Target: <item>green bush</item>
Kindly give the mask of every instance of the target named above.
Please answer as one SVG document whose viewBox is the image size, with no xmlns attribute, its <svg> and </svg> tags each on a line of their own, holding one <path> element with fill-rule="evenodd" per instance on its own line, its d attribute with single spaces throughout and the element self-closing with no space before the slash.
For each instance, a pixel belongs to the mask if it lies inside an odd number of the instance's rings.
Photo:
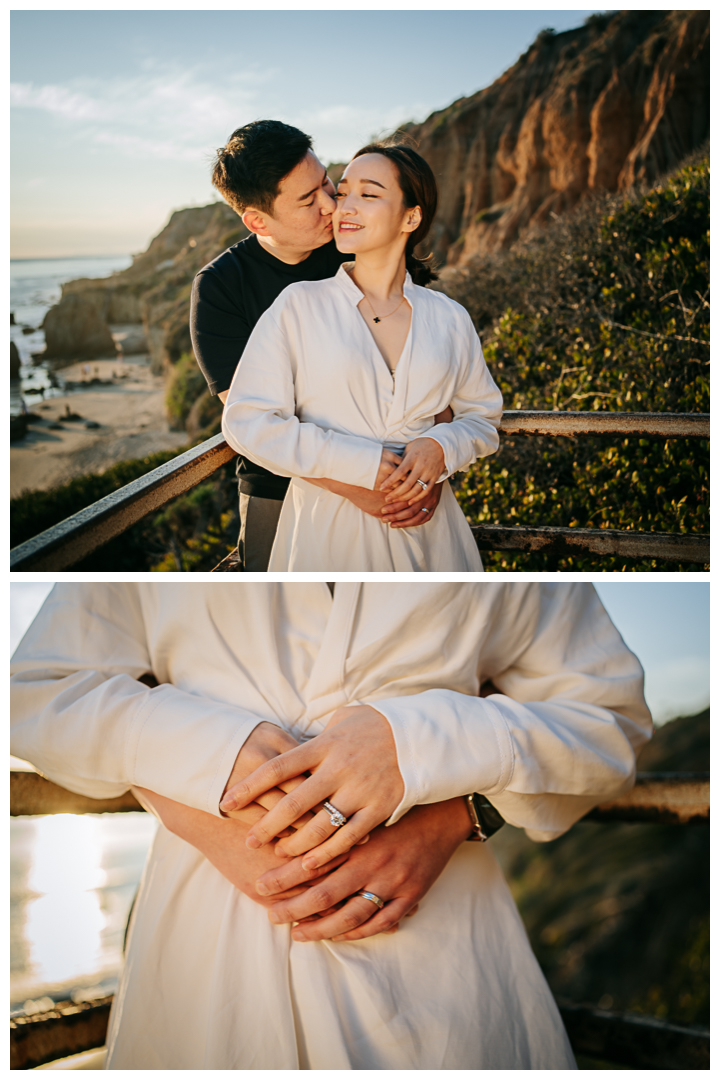
<svg viewBox="0 0 720 1080">
<path fill-rule="evenodd" d="M 502 391 L 506 409 L 708 412 L 709 406 L 709 166 L 706 156 L 690 163 L 646 194 L 595 200 L 508 253 L 476 260 L 463 270 L 447 273 L 440 287 L 468 308 L 482 336 L 487 362 Z M 572 526 L 670 532 L 705 532 L 708 528 L 708 442 L 701 440 L 612 439 L 608 437 L 540 439 L 502 439 L 500 453 L 479 463 L 457 481 L 456 492 L 469 520 L 499 524 Z M 637 560 L 497 552 L 484 557 L 487 570 L 697 570 L 696 566 L 647 559 Z"/>
<path fill-rule="evenodd" d="M 119 463 L 107 469 L 101 474 L 92 474 L 76 478 L 61 486 L 45 491 L 27 491 L 12 499 L 10 504 L 11 546 L 15 546 L 31 538 L 172 459 L 184 451 L 180 449 L 159 452 L 148 456 Z"/>
<path fill-rule="evenodd" d="M 185 429 L 187 419 L 194 404 L 204 393 L 209 397 L 205 379 L 192 353 L 184 353 L 170 371 L 166 391 L 166 406 L 171 428 L 176 431 Z"/>
</svg>

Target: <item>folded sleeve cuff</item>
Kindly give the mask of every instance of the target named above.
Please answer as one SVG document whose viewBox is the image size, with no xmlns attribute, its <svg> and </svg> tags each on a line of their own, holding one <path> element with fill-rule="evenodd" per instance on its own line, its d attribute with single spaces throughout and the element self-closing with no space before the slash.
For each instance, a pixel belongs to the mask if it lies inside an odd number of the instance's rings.
<svg viewBox="0 0 720 1080">
<path fill-rule="evenodd" d="M 151 691 L 147 705 L 138 719 L 134 738 L 128 748 L 127 773 L 133 785 L 147 788 L 176 801 L 221 818 L 219 802 L 239 751 L 253 730 L 263 720 L 237 708 L 209 701 L 168 686 L 161 686 Z"/>
<path fill-rule="evenodd" d="M 415 805 L 445 801 L 459 795 L 478 792 L 488 795 L 504 790 L 512 777 L 513 754 L 510 735 L 501 712 L 487 699 L 474 698 L 454 691 L 432 690 L 417 695 L 367 702 L 385 717 L 392 729 L 400 771 L 404 782 L 404 795 L 386 824 L 393 824 Z"/>
</svg>

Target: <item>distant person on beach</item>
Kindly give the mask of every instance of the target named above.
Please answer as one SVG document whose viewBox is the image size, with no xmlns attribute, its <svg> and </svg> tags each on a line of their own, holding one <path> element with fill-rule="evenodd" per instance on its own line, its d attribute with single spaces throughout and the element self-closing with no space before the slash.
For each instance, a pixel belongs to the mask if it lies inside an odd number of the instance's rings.
<svg viewBox="0 0 720 1080">
<path fill-rule="evenodd" d="M 125 960 L 108 1031 L 109 1070 L 563 1070 L 577 1067 L 560 1017 L 490 843 L 477 843 L 505 821 L 543 842 L 559 837 L 594 806 L 632 787 L 637 752 L 650 736 L 652 722 L 643 698 L 643 670 L 611 622 L 591 584 L 452 582 L 347 582 L 326 582 L 130 583 L 63 583 L 56 585 L 13 656 L 12 752 L 67 789 L 97 799 L 117 797 L 131 787 L 160 820 L 130 922 Z"/>
<path fill-rule="evenodd" d="M 222 427 L 227 443 L 266 467 L 293 477 L 281 511 L 269 571 L 378 572 L 483 572 L 475 539 L 450 485 L 445 485 L 432 515 L 426 500 L 446 478 L 497 451 L 503 399 L 486 366 L 478 334 L 466 309 L 442 293 L 426 288 L 438 275 L 414 251 L 429 233 L 437 204 L 437 187 L 431 167 L 413 147 L 394 140 L 366 145 L 355 154 L 339 179 L 333 223 L 336 245 L 347 258 L 332 279 L 292 283 L 259 320 L 245 348 L 226 401 Z M 397 499 L 407 500 L 429 518 L 424 528 L 388 528 L 380 512 Z M 367 500 L 376 500 L 377 516 L 364 513 L 353 501 L 328 488 L 328 478 L 365 491 Z"/>
<path fill-rule="evenodd" d="M 333 239 L 334 186 L 312 149 L 312 139 L 296 128 L 275 120 L 260 120 L 235 130 L 225 146 L 218 150 L 211 181 L 253 235 L 223 252 L 196 275 L 192 291 L 190 325 L 194 352 L 211 392 L 225 402 L 236 369 L 256 323 L 287 286 L 297 282 L 317 281 L 334 277 L 347 255 L 339 253 Z M 238 457 L 240 528 L 238 555 L 244 571 L 266 571 L 289 479 L 257 464 L 247 454 Z M 442 484 L 434 487 L 420 505 L 400 501 L 380 506 L 368 489 L 326 479 L 326 488 L 396 528 L 422 527 L 432 518 L 442 493 Z"/>
</svg>

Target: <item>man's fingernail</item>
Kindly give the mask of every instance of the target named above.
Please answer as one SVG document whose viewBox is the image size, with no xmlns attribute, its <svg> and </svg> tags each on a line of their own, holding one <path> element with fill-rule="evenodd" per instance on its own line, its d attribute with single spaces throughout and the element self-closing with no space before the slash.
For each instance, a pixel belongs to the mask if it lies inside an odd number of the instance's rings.
<svg viewBox="0 0 720 1080">
<path fill-rule="evenodd" d="M 220 804 L 220 809 L 224 811 L 232 810 L 236 808 L 236 800 L 232 797 L 225 797 Z"/>
<path fill-rule="evenodd" d="M 303 870 L 312 870 L 318 867 L 318 859 L 314 857 L 310 857 L 303 860 L 302 865 Z"/>
<path fill-rule="evenodd" d="M 251 849 L 258 849 L 261 845 L 260 841 L 256 837 L 249 835 L 246 840 L 246 846 Z"/>
<path fill-rule="evenodd" d="M 293 935 L 294 940 L 299 942 L 303 942 L 307 941 L 306 935 L 301 931 L 294 931 L 292 937 Z"/>
<path fill-rule="evenodd" d="M 268 915 L 270 921 L 275 924 L 279 924 L 281 921 L 280 917 L 275 911 L 270 911 Z"/>
<path fill-rule="evenodd" d="M 270 895 L 270 891 L 264 883 L 258 882 L 256 884 L 256 890 L 259 895 L 265 896 Z"/>
</svg>

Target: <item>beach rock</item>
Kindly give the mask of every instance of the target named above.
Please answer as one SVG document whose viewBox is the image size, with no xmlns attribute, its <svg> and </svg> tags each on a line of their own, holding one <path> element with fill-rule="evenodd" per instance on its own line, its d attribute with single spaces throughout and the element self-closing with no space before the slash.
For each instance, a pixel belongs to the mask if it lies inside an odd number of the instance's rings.
<svg viewBox="0 0 720 1080">
<path fill-rule="evenodd" d="M 16 324 L 15 321 L 14 313 L 12 311 L 10 314 L 10 325 L 12 326 Z"/>
<path fill-rule="evenodd" d="M 593 192 L 625 190 L 640 183 L 649 184 L 673 168 L 709 137 L 709 11 L 633 11 L 591 16 L 582 27 L 559 34 L 544 30 L 524 56 L 489 87 L 405 128 L 436 173 L 440 194 L 438 212 L 425 248 L 441 262 L 460 265 L 476 254 L 508 246 L 529 226 L 544 224 Z"/>
<path fill-rule="evenodd" d="M 42 326 L 45 333 L 46 344 L 45 359 L 73 361 L 80 359 L 94 359 L 105 356 L 114 356 L 116 352 L 115 344 L 105 318 L 102 294 L 95 290 L 66 292 L 64 288 L 61 301 L 46 313 Z"/>
<path fill-rule="evenodd" d="M 20 364 L 21 364 L 19 352 L 14 341 L 10 341 L 10 379 L 20 379 Z"/>
</svg>

